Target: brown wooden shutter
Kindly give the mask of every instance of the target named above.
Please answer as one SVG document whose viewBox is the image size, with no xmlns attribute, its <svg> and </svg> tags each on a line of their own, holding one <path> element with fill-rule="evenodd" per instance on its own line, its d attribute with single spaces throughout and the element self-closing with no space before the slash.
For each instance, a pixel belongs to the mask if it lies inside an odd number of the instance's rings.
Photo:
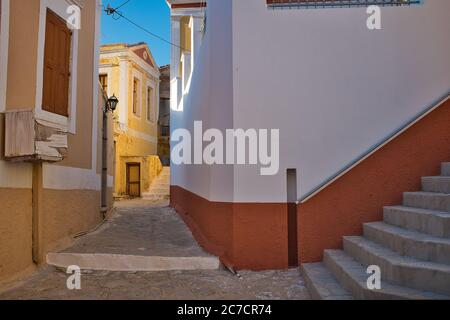
<svg viewBox="0 0 450 320">
<path fill-rule="evenodd" d="M 51 10 L 47 10 L 45 43 L 44 64 L 44 75 L 43 94 L 42 109 L 46 111 L 64 116 L 68 116 L 70 68 L 71 32 L 64 20 L 60 18 Z"/>
</svg>

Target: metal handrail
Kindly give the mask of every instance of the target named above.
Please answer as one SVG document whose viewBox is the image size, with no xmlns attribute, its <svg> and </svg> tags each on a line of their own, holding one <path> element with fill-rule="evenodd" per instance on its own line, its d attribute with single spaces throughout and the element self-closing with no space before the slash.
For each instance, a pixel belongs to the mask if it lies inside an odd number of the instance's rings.
<svg viewBox="0 0 450 320">
<path fill-rule="evenodd" d="M 298 203 L 305 203 L 330 185 L 350 171 L 370 156 L 396 138 L 415 124 L 430 113 L 442 105 L 448 100 L 450 99 L 450 90 L 443 97 L 420 113 L 415 116 L 410 120 L 402 126 L 380 142 L 375 145 L 355 159 L 348 164 L 340 170 L 331 176 L 315 187 L 305 195 L 301 197 Z"/>
</svg>

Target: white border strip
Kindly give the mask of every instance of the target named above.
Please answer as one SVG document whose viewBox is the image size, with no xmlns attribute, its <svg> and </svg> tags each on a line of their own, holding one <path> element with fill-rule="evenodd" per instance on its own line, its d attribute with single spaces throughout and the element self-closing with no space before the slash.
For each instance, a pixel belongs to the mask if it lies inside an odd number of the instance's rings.
<svg viewBox="0 0 450 320">
<path fill-rule="evenodd" d="M 84 169 L 54 165 L 44 163 L 43 168 L 43 185 L 44 189 L 63 190 L 90 190 L 101 191 L 101 175 L 96 173 L 89 169 Z M 108 187 L 113 187 L 113 177 L 108 174 Z"/>
<path fill-rule="evenodd" d="M 7 80 L 8 60 L 9 38 L 9 14 L 10 0 L 1 0 L 1 8 L 0 45 L 0 112 L 4 112 L 6 109 L 6 98 Z"/>
</svg>

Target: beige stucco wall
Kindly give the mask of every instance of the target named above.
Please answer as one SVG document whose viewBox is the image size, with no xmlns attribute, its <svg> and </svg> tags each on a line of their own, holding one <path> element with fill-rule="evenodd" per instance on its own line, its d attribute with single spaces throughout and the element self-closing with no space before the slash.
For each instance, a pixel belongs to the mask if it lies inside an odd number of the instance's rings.
<svg viewBox="0 0 450 320">
<path fill-rule="evenodd" d="M 101 178 L 101 99 L 93 107 L 94 90 L 97 90 L 96 68 L 97 58 L 94 54 L 95 33 L 96 1 L 83 1 L 82 18 L 82 28 L 79 32 L 78 50 L 77 87 L 77 106 L 76 133 L 68 136 L 68 150 L 64 161 L 47 166 L 46 171 L 52 173 L 54 168 L 60 170 L 78 170 L 91 173 L 86 179 L 95 179 L 94 183 L 86 183 L 81 178 L 80 185 L 71 189 L 63 188 L 66 182 L 70 183 L 64 174 L 55 183 L 63 187 L 39 187 L 41 192 L 41 203 L 39 212 L 41 241 L 41 261 L 48 251 L 56 250 L 69 244 L 73 235 L 94 228 L 101 220 L 99 182 Z M 32 256 L 32 219 L 33 215 L 32 164 L 7 162 L 3 160 L 4 149 L 4 116 L 0 113 L 0 287 L 3 282 L 24 274 L 35 269 Z M 7 111 L 18 109 L 34 109 L 36 104 L 38 35 L 40 4 L 40 0 L 12 0 L 10 4 L 10 25 L 6 107 Z M 98 109 L 96 126 L 97 144 L 96 167 L 92 168 L 94 156 L 92 147 L 93 135 L 93 108 Z M 108 147 L 109 175 L 113 175 L 112 160 L 112 123 L 110 122 L 110 143 Z M 112 206 L 112 188 L 108 187 L 108 204 Z"/>
<path fill-rule="evenodd" d="M 78 233 L 90 230 L 103 219 L 99 210 L 100 196 L 100 191 L 84 190 L 55 190 L 43 189 L 42 220 L 42 231 L 43 249 L 44 253 L 50 251 L 59 249 L 71 243 L 72 237 Z"/>
<path fill-rule="evenodd" d="M 11 280 L 18 276 L 27 274 L 34 270 L 31 254 L 31 248 L 32 244 L 31 235 L 32 213 L 31 164 L 11 163 L 4 161 L 4 115 L 0 113 L 0 221 L 0 288 L 3 282 Z"/>
<path fill-rule="evenodd" d="M 32 255 L 31 257 L 32 247 L 31 231 L 32 221 L 32 194 L 31 189 L 22 189 L 0 188 L 0 201 L 1 205 L 0 214 L 0 285 L 5 281 L 10 280 L 16 276 L 33 268 Z"/>
<path fill-rule="evenodd" d="M 77 130 L 75 135 L 70 134 L 68 138 L 69 148 L 67 158 L 59 165 L 88 169 L 92 169 L 92 137 L 93 131 L 92 112 L 92 108 L 94 93 L 94 89 L 97 84 L 97 78 L 95 84 L 93 75 L 94 69 L 94 55 L 95 21 L 95 1 L 84 1 L 84 6 L 82 10 L 82 28 L 79 34 L 78 61 L 77 105 Z"/>
<path fill-rule="evenodd" d="M 9 40 L 8 69 L 6 107 L 7 110 L 18 109 L 34 109 L 36 92 L 36 68 L 38 41 L 39 17 L 40 4 L 39 0 L 14 0 L 10 1 Z"/>
</svg>

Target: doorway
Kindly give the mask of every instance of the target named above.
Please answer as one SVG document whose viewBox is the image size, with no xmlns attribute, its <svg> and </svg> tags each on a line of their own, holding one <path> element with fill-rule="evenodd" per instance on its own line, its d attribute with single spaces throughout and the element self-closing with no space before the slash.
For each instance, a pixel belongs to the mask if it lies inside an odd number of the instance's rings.
<svg viewBox="0 0 450 320">
<path fill-rule="evenodd" d="M 132 197 L 140 197 L 141 195 L 141 176 L 140 163 L 127 163 L 127 194 Z"/>
</svg>

